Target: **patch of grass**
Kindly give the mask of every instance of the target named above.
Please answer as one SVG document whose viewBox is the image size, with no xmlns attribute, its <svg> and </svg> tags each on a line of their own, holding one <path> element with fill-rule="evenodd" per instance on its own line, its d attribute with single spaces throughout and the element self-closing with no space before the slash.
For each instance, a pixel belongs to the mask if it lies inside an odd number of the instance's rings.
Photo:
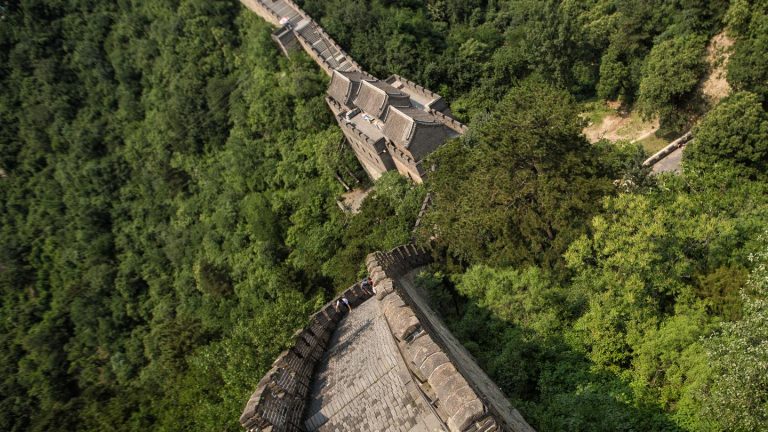
<svg viewBox="0 0 768 432">
<path fill-rule="evenodd" d="M 658 137 L 654 134 L 653 134 L 637 142 L 644 148 L 644 149 L 649 156 L 657 152 L 670 143 L 668 140 Z"/>
<path fill-rule="evenodd" d="M 640 115 L 640 114 L 635 111 L 632 111 L 629 116 L 627 122 L 620 128 L 616 132 L 619 136 L 624 137 L 631 139 L 631 137 L 638 135 L 642 130 L 647 128 L 652 127 L 652 121 L 644 121 Z"/>
<path fill-rule="evenodd" d="M 616 110 L 609 107 L 605 101 L 601 100 L 597 100 L 593 101 L 585 102 L 582 105 L 582 118 L 588 121 L 590 125 L 600 124 L 604 118 L 608 115 L 617 113 Z"/>
</svg>

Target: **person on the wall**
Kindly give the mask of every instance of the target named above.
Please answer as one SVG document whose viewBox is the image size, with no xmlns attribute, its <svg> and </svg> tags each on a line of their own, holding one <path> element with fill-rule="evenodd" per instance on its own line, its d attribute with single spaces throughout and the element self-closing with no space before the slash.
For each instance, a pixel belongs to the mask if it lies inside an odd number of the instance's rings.
<svg viewBox="0 0 768 432">
<path fill-rule="evenodd" d="M 360 283 L 360 285 L 362 289 L 366 294 L 373 295 L 375 294 L 375 289 L 372 282 L 371 278 L 367 275 Z"/>
<path fill-rule="evenodd" d="M 345 305 L 348 309 L 350 313 L 352 310 L 352 308 L 348 299 L 344 296 L 342 296 L 342 297 L 338 299 L 335 305 L 335 308 L 338 313 L 340 311 L 340 307 L 343 308 L 342 304 L 343 305 Z"/>
</svg>

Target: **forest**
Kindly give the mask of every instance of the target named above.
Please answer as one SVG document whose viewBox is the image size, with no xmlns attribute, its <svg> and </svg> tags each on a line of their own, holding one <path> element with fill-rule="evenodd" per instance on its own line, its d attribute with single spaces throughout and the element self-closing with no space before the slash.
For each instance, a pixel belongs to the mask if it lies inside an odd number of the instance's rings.
<svg viewBox="0 0 768 432">
<path fill-rule="evenodd" d="M 414 185 L 392 173 L 383 176 L 356 215 L 341 212 L 335 203 L 344 190 L 336 177 L 369 185 L 323 101 L 328 79 L 306 55 L 282 56 L 269 36 L 273 28 L 233 0 L 0 0 L 0 430 L 15 431 L 239 431 L 238 416 L 255 385 L 307 316 L 362 275 L 365 254 L 408 242 L 425 193 L 433 199 L 414 241 L 433 250 L 437 261 L 418 277 L 438 313 L 534 428 L 543 431 L 755 431 L 768 425 L 768 69 L 768 2 L 761 0 L 315 0 L 298 1 L 363 67 L 380 78 L 397 73 L 442 94 L 470 131 L 434 153 L 428 162 L 435 167 L 424 185 Z M 675 137 L 692 128 L 694 139 L 685 150 L 682 174 L 649 175 L 644 147 L 627 141 L 590 143 L 583 135 L 586 105 L 608 100 L 660 122 L 659 135 Z M 731 95 L 714 102 L 701 97 L 709 40 L 724 32 L 734 41 L 725 67 Z"/>
</svg>

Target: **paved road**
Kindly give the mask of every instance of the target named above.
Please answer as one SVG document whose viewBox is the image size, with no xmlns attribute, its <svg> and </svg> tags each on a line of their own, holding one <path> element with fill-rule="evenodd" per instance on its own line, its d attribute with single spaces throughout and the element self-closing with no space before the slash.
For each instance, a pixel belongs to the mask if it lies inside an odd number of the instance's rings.
<svg viewBox="0 0 768 432">
<path fill-rule="evenodd" d="M 442 431 L 433 413 L 427 409 L 422 401 L 413 399 L 406 386 L 410 378 L 376 299 L 372 298 L 356 308 L 342 320 L 329 343 L 329 347 L 315 375 L 305 424 L 308 431 L 384 431 L 421 432 Z"/>
<path fill-rule="evenodd" d="M 671 153 L 663 159 L 658 162 L 653 166 L 652 171 L 653 173 L 670 172 L 674 172 L 679 173 L 681 170 L 681 165 L 682 157 L 685 146 L 682 146 Z"/>
</svg>

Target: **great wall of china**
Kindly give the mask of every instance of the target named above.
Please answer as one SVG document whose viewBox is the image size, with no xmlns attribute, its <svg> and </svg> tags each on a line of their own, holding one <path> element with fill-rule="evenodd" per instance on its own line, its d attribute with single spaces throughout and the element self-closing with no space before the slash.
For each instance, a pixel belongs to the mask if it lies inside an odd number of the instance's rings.
<svg viewBox="0 0 768 432">
<path fill-rule="evenodd" d="M 294 347 L 280 356 L 245 408 L 241 422 L 249 431 L 372 430 L 433 431 L 533 430 L 511 406 L 498 388 L 482 371 L 471 356 L 455 339 L 414 288 L 411 274 L 397 266 L 417 265 L 413 257 L 401 258 L 400 263 L 385 266 L 392 275 L 383 278 L 382 292 L 394 292 L 378 307 L 372 306 L 359 286 L 351 287 L 343 293 L 361 308 L 344 320 L 328 305 L 312 317 L 309 326 L 296 334 Z M 349 145 L 369 177 L 375 180 L 385 172 L 394 170 L 420 184 L 428 173 L 420 162 L 448 139 L 464 134 L 468 128 L 452 117 L 446 100 L 437 94 L 397 74 L 382 81 L 368 73 L 337 44 L 320 25 L 291 0 L 240 0 L 246 7 L 277 28 L 271 37 L 286 56 L 302 48 L 331 79 L 326 101 Z M 356 390 L 332 391 L 335 367 L 362 369 L 369 358 L 363 356 L 352 362 L 338 360 L 348 354 L 350 359 L 362 353 L 375 354 L 389 361 L 375 373 L 339 382 L 375 384 L 387 377 L 389 386 L 359 388 L 354 402 L 350 395 Z M 684 147 L 694 138 L 689 131 L 643 162 L 655 174 L 680 171 Z M 379 344 L 374 346 L 349 335 L 369 332 L 371 324 L 378 330 Z M 383 263 L 405 250 L 396 249 L 387 254 L 377 253 Z M 353 411 L 376 412 L 373 418 L 350 416 Z M 399 368 L 399 381 L 385 374 Z M 441 369 L 434 365 L 439 360 L 448 360 Z M 439 368 L 444 377 L 433 375 Z M 369 405 L 361 405 L 359 400 L 367 400 Z M 441 380 L 451 383 L 447 388 Z"/>
<path fill-rule="evenodd" d="M 404 245 L 387 252 L 374 252 L 367 257 L 366 266 L 377 291 L 373 298 L 357 284 L 349 288 L 311 317 L 307 326 L 295 333 L 292 347 L 279 356 L 268 373 L 262 378 L 243 411 L 240 422 L 247 431 L 325 431 L 482 432 L 501 431 L 530 432 L 534 431 L 430 308 L 413 283 L 413 274 L 432 260 L 429 253 L 412 245 Z M 335 309 L 336 300 L 343 296 L 350 300 L 353 309 L 349 312 Z"/>
<path fill-rule="evenodd" d="M 284 54 L 289 55 L 301 47 L 331 79 L 327 94 L 326 101 L 357 159 L 370 177 L 375 180 L 388 171 L 396 171 L 418 183 L 422 182 L 428 171 L 421 163 L 426 157 L 449 139 L 463 134 L 467 128 L 451 116 L 448 105 L 441 96 L 397 74 L 381 80 L 364 71 L 315 21 L 290 0 L 241 0 L 244 5 L 278 28 L 271 36 Z"/>
<path fill-rule="evenodd" d="M 366 265 L 376 291 L 375 299 L 358 285 L 353 285 L 310 317 L 308 325 L 295 333 L 292 346 L 277 358 L 247 403 L 239 422 L 248 431 L 394 431 L 411 432 L 446 431 L 455 432 L 534 431 L 430 308 L 413 284 L 413 273 L 432 260 L 428 253 L 410 244 L 388 251 L 369 254 Z M 384 172 L 394 169 L 418 183 L 427 174 L 420 161 L 448 139 L 464 133 L 467 127 L 451 117 L 448 105 L 440 96 L 396 74 L 380 81 L 364 71 L 317 23 L 290 0 L 240 0 L 244 5 L 277 28 L 271 36 L 286 56 L 300 47 L 331 77 L 327 102 L 352 149 L 370 177 L 376 179 Z M 348 312 L 335 310 L 336 299 L 348 298 L 353 309 Z"/>
</svg>

